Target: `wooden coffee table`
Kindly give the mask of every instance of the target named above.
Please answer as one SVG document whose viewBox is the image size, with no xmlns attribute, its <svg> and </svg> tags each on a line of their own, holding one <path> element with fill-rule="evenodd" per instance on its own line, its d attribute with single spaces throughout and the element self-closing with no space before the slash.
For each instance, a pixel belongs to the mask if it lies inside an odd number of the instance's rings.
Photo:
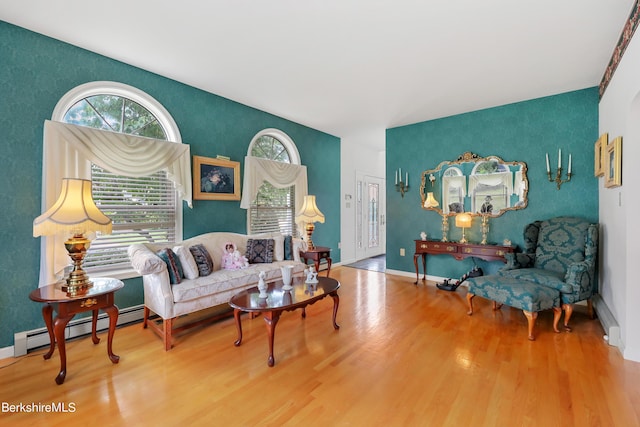
<svg viewBox="0 0 640 427">
<path fill-rule="evenodd" d="M 305 307 L 318 301 L 328 296 L 332 297 L 334 302 L 332 323 L 335 330 L 339 329 L 336 319 L 339 303 L 338 290 L 341 284 L 335 279 L 323 277 L 318 277 L 318 283 L 314 285 L 306 284 L 303 277 L 293 277 L 293 290 L 289 291 L 282 290 L 282 281 L 278 281 L 268 284 L 267 298 L 260 298 L 258 287 L 253 287 L 235 295 L 230 299 L 229 304 L 233 309 L 239 338 L 234 342 L 235 346 L 240 346 L 242 341 L 242 329 L 240 316 L 244 312 L 263 313 L 267 329 L 269 344 L 268 366 L 273 367 L 275 363 L 273 352 L 275 328 L 282 312 L 302 309 L 302 318 L 306 317 Z"/>
</svg>

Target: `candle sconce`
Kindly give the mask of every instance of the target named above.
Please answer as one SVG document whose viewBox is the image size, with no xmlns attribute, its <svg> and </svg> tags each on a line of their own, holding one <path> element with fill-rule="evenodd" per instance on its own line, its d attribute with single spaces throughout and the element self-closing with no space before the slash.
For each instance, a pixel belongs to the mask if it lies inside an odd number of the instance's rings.
<svg viewBox="0 0 640 427">
<path fill-rule="evenodd" d="M 562 179 L 562 168 L 561 149 L 559 149 L 558 160 L 558 165 L 556 175 L 554 179 L 551 172 L 548 153 L 546 153 L 546 166 L 548 178 L 549 182 L 555 182 L 558 190 L 560 189 L 562 184 L 570 181 L 572 176 L 572 156 L 570 153 L 569 157 L 567 175 L 567 179 L 565 180 Z"/>
<path fill-rule="evenodd" d="M 434 181 L 435 183 L 436 177 L 432 174 L 430 174 L 428 178 L 430 182 L 432 187 L 434 186 Z"/>
<path fill-rule="evenodd" d="M 395 173 L 395 181 L 396 191 L 400 192 L 402 197 L 404 197 L 405 191 L 406 193 L 409 189 L 409 185 L 408 172 L 405 173 L 405 179 L 403 182 L 402 177 L 402 171 L 400 167 Z"/>
</svg>

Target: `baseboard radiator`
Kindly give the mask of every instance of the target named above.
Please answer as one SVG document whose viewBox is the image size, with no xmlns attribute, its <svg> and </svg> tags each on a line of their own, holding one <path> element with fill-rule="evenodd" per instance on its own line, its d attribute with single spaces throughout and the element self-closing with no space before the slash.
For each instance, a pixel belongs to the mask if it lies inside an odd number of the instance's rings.
<svg viewBox="0 0 640 427">
<path fill-rule="evenodd" d="M 48 330 L 44 327 L 38 329 L 16 333 L 14 335 L 14 357 L 24 356 L 29 350 L 50 345 Z M 88 316 L 80 319 L 70 321 L 65 330 L 65 335 L 66 339 L 70 339 L 90 334 L 92 317 Z M 143 317 L 144 307 L 142 304 L 137 306 L 129 307 L 119 310 L 119 314 L 117 324 L 119 326 L 135 322 L 141 321 Z M 97 327 L 97 331 L 101 331 L 108 330 L 109 324 L 108 314 L 101 312 L 98 317 Z"/>
<path fill-rule="evenodd" d="M 618 323 L 608 307 L 602 298 L 596 294 L 593 298 L 593 303 L 597 316 L 607 336 L 609 345 L 617 347 L 621 347 L 621 341 L 620 328 Z"/>
</svg>

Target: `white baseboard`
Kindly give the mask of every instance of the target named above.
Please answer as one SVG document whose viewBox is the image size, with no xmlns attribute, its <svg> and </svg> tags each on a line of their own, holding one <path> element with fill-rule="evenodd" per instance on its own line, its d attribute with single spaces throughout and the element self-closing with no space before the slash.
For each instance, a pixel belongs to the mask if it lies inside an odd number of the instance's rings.
<svg viewBox="0 0 640 427">
<path fill-rule="evenodd" d="M 621 348 L 622 344 L 619 324 L 600 295 L 596 294 L 593 298 L 593 305 L 598 317 L 607 337 L 609 345 Z"/>
<path fill-rule="evenodd" d="M 46 346 L 50 344 L 49 336 L 46 327 L 33 330 L 14 333 L 14 346 L 0 349 L 0 358 L 17 357 L 25 355 L 29 350 L 40 347 Z M 91 316 L 70 321 L 65 330 L 65 338 L 68 339 L 90 334 L 91 332 Z M 139 305 L 120 309 L 117 324 L 118 326 L 142 320 L 144 305 Z M 98 317 L 97 327 L 97 331 L 107 330 L 109 326 L 109 321 L 107 313 L 100 313 Z"/>
</svg>

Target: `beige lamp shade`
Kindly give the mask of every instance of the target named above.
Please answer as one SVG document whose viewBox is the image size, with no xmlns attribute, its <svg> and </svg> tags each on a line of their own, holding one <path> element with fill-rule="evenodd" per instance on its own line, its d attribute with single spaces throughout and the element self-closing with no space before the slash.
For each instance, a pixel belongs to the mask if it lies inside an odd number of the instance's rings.
<svg viewBox="0 0 640 427">
<path fill-rule="evenodd" d="M 456 215 L 455 219 L 455 223 L 457 227 L 464 228 L 470 228 L 471 226 L 472 218 L 470 214 L 468 213 L 461 213 Z"/>
<path fill-rule="evenodd" d="M 431 208 L 439 206 L 439 202 L 435 199 L 434 194 L 433 192 L 428 192 L 427 197 L 424 203 L 424 207 L 427 208 Z"/>
<path fill-rule="evenodd" d="M 105 234 L 110 234 L 112 230 L 112 221 L 98 209 L 93 200 L 91 180 L 64 178 L 60 195 L 55 204 L 44 213 L 35 219 L 33 223 L 33 237 L 45 235 L 66 234 L 81 234 L 98 231 Z"/>
<path fill-rule="evenodd" d="M 316 204 L 316 195 L 308 195 L 304 197 L 303 205 L 296 215 L 296 222 L 314 223 L 316 222 L 325 223 L 325 216 L 321 213 Z"/>
</svg>

